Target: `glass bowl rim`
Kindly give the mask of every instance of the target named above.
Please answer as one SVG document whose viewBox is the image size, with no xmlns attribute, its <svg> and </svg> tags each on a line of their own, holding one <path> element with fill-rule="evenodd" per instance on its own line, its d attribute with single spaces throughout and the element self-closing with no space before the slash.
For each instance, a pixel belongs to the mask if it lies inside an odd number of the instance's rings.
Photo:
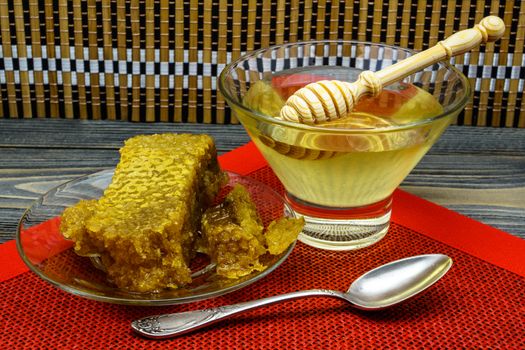
<svg viewBox="0 0 525 350">
<path fill-rule="evenodd" d="M 165 306 L 185 304 L 210 299 L 234 292 L 260 280 L 269 275 L 285 261 L 286 261 L 296 246 L 297 239 L 290 245 L 273 264 L 263 271 L 248 279 L 220 290 L 209 291 L 203 294 L 186 296 L 175 298 L 152 299 L 142 298 L 126 298 L 122 296 L 111 296 L 97 293 L 66 284 L 64 284 L 48 276 L 37 267 L 38 264 L 33 263 L 26 255 L 22 244 L 21 233 L 24 220 L 34 206 L 40 203 L 45 196 L 52 193 L 56 193 L 59 189 L 65 187 L 73 182 L 86 180 L 93 177 L 100 176 L 104 173 L 113 172 L 115 167 L 101 169 L 95 172 L 80 176 L 64 182 L 54 187 L 42 194 L 35 200 L 31 204 L 24 212 L 18 222 L 15 240 L 17 251 L 22 260 L 27 268 L 41 279 L 59 289 L 76 296 L 91 300 L 113 304 L 136 306 Z M 277 191 L 266 184 L 258 180 L 245 175 L 228 170 L 224 170 L 231 177 L 227 185 L 231 183 L 232 177 L 246 180 L 250 183 L 261 187 L 261 189 L 269 192 L 279 200 L 283 205 L 290 217 L 296 218 L 297 216 L 283 197 Z M 135 292 L 127 292 L 131 295 Z"/>
<path fill-rule="evenodd" d="M 228 104 L 232 104 L 249 114 L 259 121 L 270 124 L 276 124 L 288 128 L 319 133 L 342 134 L 346 134 L 353 133 L 362 134 L 389 132 L 401 131 L 427 125 L 439 120 L 460 112 L 470 100 L 472 92 L 470 84 L 467 78 L 460 70 L 453 66 L 447 60 L 436 63 L 443 66 L 448 70 L 456 74 L 465 88 L 465 92 L 462 98 L 458 101 L 451 105 L 450 110 L 433 117 L 414 122 L 391 126 L 367 128 L 344 128 L 318 127 L 314 125 L 305 124 L 277 119 L 273 117 L 250 109 L 232 98 L 225 86 L 226 76 L 232 69 L 236 65 L 250 57 L 254 57 L 264 52 L 289 47 L 322 44 L 363 44 L 371 46 L 385 47 L 392 49 L 405 51 L 413 55 L 419 52 L 411 49 L 387 44 L 356 40 L 338 40 L 329 39 L 325 40 L 317 40 L 301 41 L 274 45 L 247 52 L 225 66 L 220 75 L 218 81 L 219 90 L 224 97 Z"/>
</svg>

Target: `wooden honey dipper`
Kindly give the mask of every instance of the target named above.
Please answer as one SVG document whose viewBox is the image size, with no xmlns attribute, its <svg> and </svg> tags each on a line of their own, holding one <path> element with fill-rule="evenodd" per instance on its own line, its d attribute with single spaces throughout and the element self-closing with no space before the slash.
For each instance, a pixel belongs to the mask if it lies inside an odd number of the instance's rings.
<svg viewBox="0 0 525 350">
<path fill-rule="evenodd" d="M 457 32 L 434 46 L 376 72 L 365 71 L 360 74 L 356 82 L 351 83 L 335 80 L 324 80 L 309 84 L 295 92 L 286 102 L 280 112 L 280 119 L 307 124 L 311 124 L 338 119 L 346 116 L 353 108 L 359 99 L 365 95 L 377 96 L 383 88 L 435 63 L 469 51 L 481 44 L 498 40 L 503 34 L 505 30 L 505 24 L 501 18 L 494 16 L 489 16 L 482 19 L 480 23 L 471 28 Z"/>
</svg>

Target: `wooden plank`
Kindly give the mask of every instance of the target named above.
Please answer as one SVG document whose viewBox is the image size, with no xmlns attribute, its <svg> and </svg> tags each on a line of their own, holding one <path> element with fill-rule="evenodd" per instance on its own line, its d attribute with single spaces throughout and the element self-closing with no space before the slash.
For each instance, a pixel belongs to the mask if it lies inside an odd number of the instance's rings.
<svg viewBox="0 0 525 350">
<path fill-rule="evenodd" d="M 175 9 L 175 34 L 174 57 L 174 61 L 177 66 L 176 71 L 182 72 L 183 68 L 182 67 L 184 60 L 184 5 L 183 1 L 178 1 L 174 3 Z M 183 93 L 184 79 L 183 74 L 176 73 L 174 77 L 174 97 L 172 103 L 174 107 L 174 121 L 178 122 L 182 120 L 183 116 L 182 114 L 183 100 L 182 91 Z M 219 26 L 222 28 L 226 26 Z"/>
<path fill-rule="evenodd" d="M 400 20 L 401 33 L 399 46 L 404 47 L 410 47 L 409 44 L 409 34 L 411 27 L 410 23 L 411 19 L 410 16 L 411 0 L 404 0 L 404 2 L 402 8 L 402 15 Z"/>
<path fill-rule="evenodd" d="M 46 4 L 44 11 L 45 19 L 45 43 L 47 58 L 49 62 L 56 60 L 55 29 L 55 21 L 58 16 L 58 14 L 54 12 L 53 7 Z M 55 118 L 60 117 L 59 108 L 58 80 L 56 67 L 52 69 L 50 67 L 47 71 L 47 88 L 49 96 L 46 102 L 49 106 L 49 116 Z"/>
<path fill-rule="evenodd" d="M 141 93 L 141 76 L 140 71 L 137 72 L 133 71 L 131 75 L 131 85 L 132 83 L 131 92 L 131 103 L 130 120 L 136 122 L 140 121 Z M 131 31 L 133 33 L 141 33 L 140 18 L 140 5 L 138 0 L 132 0 L 129 4 Z M 136 34 L 132 36 L 132 41 L 131 58 L 133 62 L 140 62 L 141 58 L 141 40 L 140 35 Z"/>
<path fill-rule="evenodd" d="M 161 64 L 168 68 L 170 44 L 169 39 L 170 26 L 169 25 L 169 12 L 170 4 L 168 0 L 161 0 L 159 6 L 160 27 L 159 29 L 160 33 L 159 54 Z M 159 89 L 160 89 L 159 105 L 160 111 L 160 121 L 165 122 L 169 121 L 169 107 L 170 103 L 169 94 L 169 74 L 161 70 L 160 83 Z"/>
<path fill-rule="evenodd" d="M 0 146 L 2 154 L 0 165 L 0 242 L 14 238 L 17 220 L 34 199 L 59 184 L 71 179 L 115 165 L 118 161 L 118 149 L 126 138 L 143 133 L 178 132 L 207 133 L 215 137 L 220 153 L 235 148 L 248 141 L 248 136 L 240 125 L 205 125 L 156 123 L 150 124 L 122 122 L 47 119 L 12 120 L 3 118 L 0 122 Z M 525 129 L 469 127 L 451 126 L 402 184 L 402 188 L 412 193 L 475 219 L 497 227 L 525 239 L 525 173 L 522 168 L 525 161 Z"/>
<path fill-rule="evenodd" d="M 22 110 L 24 119 L 33 117 L 31 107 L 31 96 L 29 78 L 29 70 L 27 66 L 28 50 L 26 43 L 25 27 L 26 25 L 24 18 L 24 6 L 22 2 L 13 4 L 14 10 L 17 49 L 17 53 L 19 61 L 24 61 L 26 67 L 20 67 L 19 72 L 19 78 L 20 90 L 22 101 Z"/>
<path fill-rule="evenodd" d="M 248 141 L 248 136 L 241 125 L 199 125 L 187 123 L 138 123 L 109 121 L 51 120 L 20 120 L 0 119 L 0 148 L 8 147 L 63 148 L 111 148 L 120 147 L 116 144 L 128 137 L 142 133 L 147 134 L 167 132 L 208 133 L 219 138 L 223 142 L 240 145 Z M 431 153 L 453 153 L 458 154 L 471 153 L 519 155 L 525 153 L 525 130 L 517 128 L 494 128 L 455 126 L 450 126 L 433 147 Z"/>
<path fill-rule="evenodd" d="M 365 1 L 359 1 L 359 6 L 360 8 L 359 13 L 358 34 L 357 39 L 363 41 L 367 41 L 366 32 L 367 34 L 368 12 L 368 0 L 363 0 Z M 354 7 L 358 4 L 354 3 Z"/>
<path fill-rule="evenodd" d="M 38 0 L 29 0 L 29 14 L 31 18 L 30 24 L 31 28 L 32 58 L 42 57 L 41 30 L 42 23 L 40 21 L 40 12 L 43 11 L 39 6 Z M 44 87 L 43 70 L 41 66 L 34 66 L 33 76 L 34 82 L 34 97 L 36 104 L 36 116 L 40 118 L 45 116 L 45 100 Z"/>
<path fill-rule="evenodd" d="M 0 34 L 3 56 L 6 58 L 13 59 L 13 47 L 11 41 L 11 37 L 9 25 L 9 8 L 8 3 L 2 3 L 0 6 Z M 18 112 L 15 85 L 15 77 L 13 69 L 6 69 L 5 74 L 6 88 L 5 88 L 8 99 L 9 112 L 9 116 L 13 118 L 18 118 Z"/>
<path fill-rule="evenodd" d="M 88 50 L 88 55 L 90 62 L 97 62 L 99 58 L 98 49 L 99 48 L 97 34 L 97 16 L 96 1 L 92 0 L 87 0 L 87 21 L 88 41 L 89 45 Z M 101 88 L 100 83 L 100 76 L 98 72 L 90 69 L 89 77 L 90 81 L 90 88 L 91 94 L 89 103 L 91 106 L 92 119 L 98 120 L 102 118 L 101 105 L 100 107 L 101 97 L 100 92 Z"/>
<path fill-rule="evenodd" d="M 303 29 L 303 36 L 302 40 L 306 41 L 316 39 L 311 37 L 312 16 L 313 8 L 312 10 L 313 5 L 313 1 L 309 0 L 305 0 L 304 2 L 303 13 L 303 21 L 302 25 Z"/>
<path fill-rule="evenodd" d="M 117 0 L 116 6 L 117 8 L 116 12 L 117 20 L 117 42 L 119 66 L 119 74 L 118 78 L 119 84 L 120 104 L 119 119 L 124 120 L 130 120 L 128 94 L 128 80 L 131 76 L 131 72 L 120 68 L 120 64 L 126 64 L 128 60 L 127 47 L 127 41 L 126 34 L 128 27 L 125 20 L 130 16 L 127 10 L 127 4 L 125 0 Z"/>
<path fill-rule="evenodd" d="M 84 39 L 84 26 L 82 18 L 82 4 L 81 0 L 73 0 L 73 5 L 74 50 L 75 59 L 80 61 L 84 60 L 84 47 L 83 43 Z M 88 119 L 87 100 L 86 75 L 84 66 L 80 72 L 78 68 L 76 73 L 77 85 L 77 90 L 78 98 L 77 102 L 79 113 L 79 119 Z"/>
<path fill-rule="evenodd" d="M 58 6 L 58 10 L 59 18 L 58 23 L 61 43 L 60 46 L 60 51 L 61 59 L 65 62 L 70 61 L 71 57 L 70 46 L 69 25 L 68 2 L 63 0 L 60 0 Z M 62 77 L 63 95 L 64 117 L 69 118 L 74 118 L 72 87 L 72 75 L 70 69 L 66 70 L 64 69 L 61 71 Z"/>
<path fill-rule="evenodd" d="M 227 51 L 227 41 L 223 39 L 227 37 L 228 27 L 226 24 L 228 20 L 227 12 L 228 0 L 219 0 L 218 19 L 218 28 L 216 40 L 217 54 L 217 65 L 223 67 L 230 62 L 228 58 Z M 222 94 L 217 93 L 216 104 L 216 110 L 217 115 L 216 122 L 220 124 L 225 124 L 225 113 L 224 113 L 226 104 L 224 98 Z"/>
<path fill-rule="evenodd" d="M 156 29 L 154 23 L 155 19 L 154 2 L 151 0 L 144 2 L 145 10 L 145 14 L 141 14 L 145 19 L 145 54 L 146 66 L 154 67 L 155 57 L 155 31 Z M 146 114 L 145 118 L 147 122 L 155 122 L 155 107 L 156 103 L 155 98 L 155 75 L 154 68 L 151 72 L 146 69 L 145 84 L 145 98 Z"/>
<path fill-rule="evenodd" d="M 104 0 L 101 4 L 101 8 L 103 39 L 103 56 L 105 61 L 114 61 L 116 57 L 114 57 L 113 52 L 112 32 L 111 13 L 111 2 L 108 0 Z M 106 91 L 105 102 L 106 106 L 105 111 L 106 113 L 105 118 L 112 120 L 116 120 L 115 79 L 113 69 L 108 72 L 105 69 L 103 75 L 105 83 L 105 93 Z"/>
<path fill-rule="evenodd" d="M 209 64 L 210 66 L 215 63 L 212 54 L 212 31 L 213 25 L 212 20 L 212 11 L 206 11 L 206 9 L 211 9 L 213 4 L 211 0 L 206 0 L 203 5 L 205 9 L 203 16 L 203 38 L 202 45 L 203 49 L 202 56 L 202 61 L 204 65 Z M 204 123 L 212 123 L 213 121 L 212 116 L 215 110 L 214 106 L 212 104 L 213 87 L 212 82 L 211 72 L 207 74 L 203 74 L 202 79 L 203 105 L 203 119 Z M 217 94 L 216 90 L 214 94 Z"/>
<path fill-rule="evenodd" d="M 290 23 L 289 34 L 290 32 L 289 42 L 295 42 L 303 39 L 298 37 L 298 28 L 304 23 L 299 23 L 299 15 L 301 8 L 299 4 L 299 0 L 290 0 Z M 252 20 L 248 23 L 255 23 L 253 18 L 256 11 L 250 11 L 249 20 Z M 252 4 L 256 2 L 252 1 L 249 3 Z M 253 5 L 249 6 L 253 8 Z"/>
<path fill-rule="evenodd" d="M 389 1 L 387 18 L 382 20 L 387 21 L 386 38 L 385 43 L 389 45 L 396 45 L 395 38 L 397 29 L 398 31 L 396 20 L 397 14 L 398 0 Z"/>
<path fill-rule="evenodd" d="M 65 123 L 61 120 L 43 120 L 39 122 L 35 119 L 29 120 L 18 120 L 0 119 L 0 149 L 14 147 L 40 149 L 54 148 L 63 149 L 77 148 L 90 149 L 118 149 L 124 140 L 134 135 L 175 132 L 184 133 L 206 133 L 216 137 L 219 150 L 230 150 L 247 142 L 249 138 L 241 125 L 231 125 L 176 123 L 150 123 L 145 128 L 143 123 L 69 120 Z"/>
<path fill-rule="evenodd" d="M 189 7 L 189 27 L 188 27 L 190 35 L 187 43 L 188 47 L 188 62 L 198 62 L 199 56 L 197 34 L 199 29 L 198 12 L 198 1 L 194 0 L 190 0 L 189 4 L 185 2 L 185 6 Z M 187 75 L 188 86 L 186 103 L 187 101 L 187 121 L 193 123 L 198 122 L 197 117 L 198 89 L 198 79 L 196 72 L 192 71 L 191 64 Z"/>
</svg>

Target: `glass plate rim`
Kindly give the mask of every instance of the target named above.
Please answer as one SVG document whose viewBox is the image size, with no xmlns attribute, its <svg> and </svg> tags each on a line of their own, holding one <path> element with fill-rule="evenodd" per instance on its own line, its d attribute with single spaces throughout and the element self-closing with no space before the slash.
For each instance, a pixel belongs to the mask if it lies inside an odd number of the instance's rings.
<svg viewBox="0 0 525 350">
<path fill-rule="evenodd" d="M 91 177 L 96 178 L 108 173 L 114 172 L 115 168 L 108 168 L 92 173 L 80 176 L 64 182 L 52 188 L 38 197 L 24 212 L 18 222 L 16 233 L 16 245 L 18 253 L 26 266 L 41 279 L 57 288 L 73 295 L 92 300 L 113 304 L 144 306 L 164 306 L 184 304 L 205 300 L 224 295 L 241 289 L 267 276 L 283 263 L 289 256 L 295 247 L 297 239 L 280 255 L 282 256 L 266 269 L 239 283 L 231 285 L 225 288 L 201 294 L 173 298 L 157 299 L 133 299 L 121 297 L 108 296 L 94 293 L 68 285 L 63 284 L 46 275 L 31 262 L 26 255 L 22 246 L 20 234 L 24 219 L 30 212 L 33 207 L 42 201 L 44 197 L 52 193 L 56 193 L 60 189 L 69 185 L 74 182 L 84 181 Z M 284 211 L 291 217 L 297 217 L 295 213 L 289 205 L 279 193 L 265 183 L 244 175 L 228 170 L 222 170 L 232 178 L 239 178 L 262 187 L 276 196 L 281 200 L 284 207 Z"/>
</svg>

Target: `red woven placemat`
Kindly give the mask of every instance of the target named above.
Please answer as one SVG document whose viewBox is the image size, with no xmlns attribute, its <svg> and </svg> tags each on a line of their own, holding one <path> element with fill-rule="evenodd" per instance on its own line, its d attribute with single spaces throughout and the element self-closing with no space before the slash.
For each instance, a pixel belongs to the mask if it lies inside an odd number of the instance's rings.
<svg viewBox="0 0 525 350">
<path fill-rule="evenodd" d="M 514 257 L 523 251 L 522 240 L 497 235 L 484 225 L 461 219 L 460 233 L 475 229 L 482 239 L 486 238 L 491 248 L 485 250 L 478 240 L 473 251 L 459 239 L 459 249 L 452 244 L 454 232 L 439 241 L 428 235 L 419 220 L 406 220 L 407 210 L 401 210 L 386 237 L 378 243 L 368 248 L 350 252 L 332 252 L 320 250 L 299 243 L 288 259 L 268 277 L 239 291 L 213 299 L 185 305 L 149 308 L 106 304 L 70 295 L 49 285 L 30 272 L 19 274 L 0 283 L 2 332 L 0 339 L 3 348 L 158 348 L 236 348 L 247 349 L 278 348 L 319 348 L 324 349 L 361 348 L 525 348 L 525 285 L 519 262 L 525 263 L 524 256 Z M 133 334 L 128 324 L 134 319 L 157 313 L 177 312 L 229 304 L 296 290 L 318 288 L 345 290 L 355 278 L 372 268 L 390 261 L 413 255 L 437 252 L 447 254 L 454 260 L 454 266 L 444 278 L 422 295 L 390 309 L 373 313 L 358 311 L 337 300 L 318 298 L 297 300 L 256 310 L 191 334 L 161 342 L 142 338 Z M 394 214 L 400 206 L 414 206 L 413 212 L 430 210 L 435 222 L 450 221 L 459 216 L 450 214 L 444 209 L 398 192 L 394 200 Z M 282 191 L 281 185 L 270 170 L 252 159 L 252 164 L 239 170 Z M 506 259 L 486 253 L 501 247 L 511 252 Z M 223 166 L 233 169 L 228 156 L 221 159 Z M 511 248 L 502 246 L 509 242 L 515 243 Z M 432 235 L 441 233 L 434 228 Z"/>
</svg>

